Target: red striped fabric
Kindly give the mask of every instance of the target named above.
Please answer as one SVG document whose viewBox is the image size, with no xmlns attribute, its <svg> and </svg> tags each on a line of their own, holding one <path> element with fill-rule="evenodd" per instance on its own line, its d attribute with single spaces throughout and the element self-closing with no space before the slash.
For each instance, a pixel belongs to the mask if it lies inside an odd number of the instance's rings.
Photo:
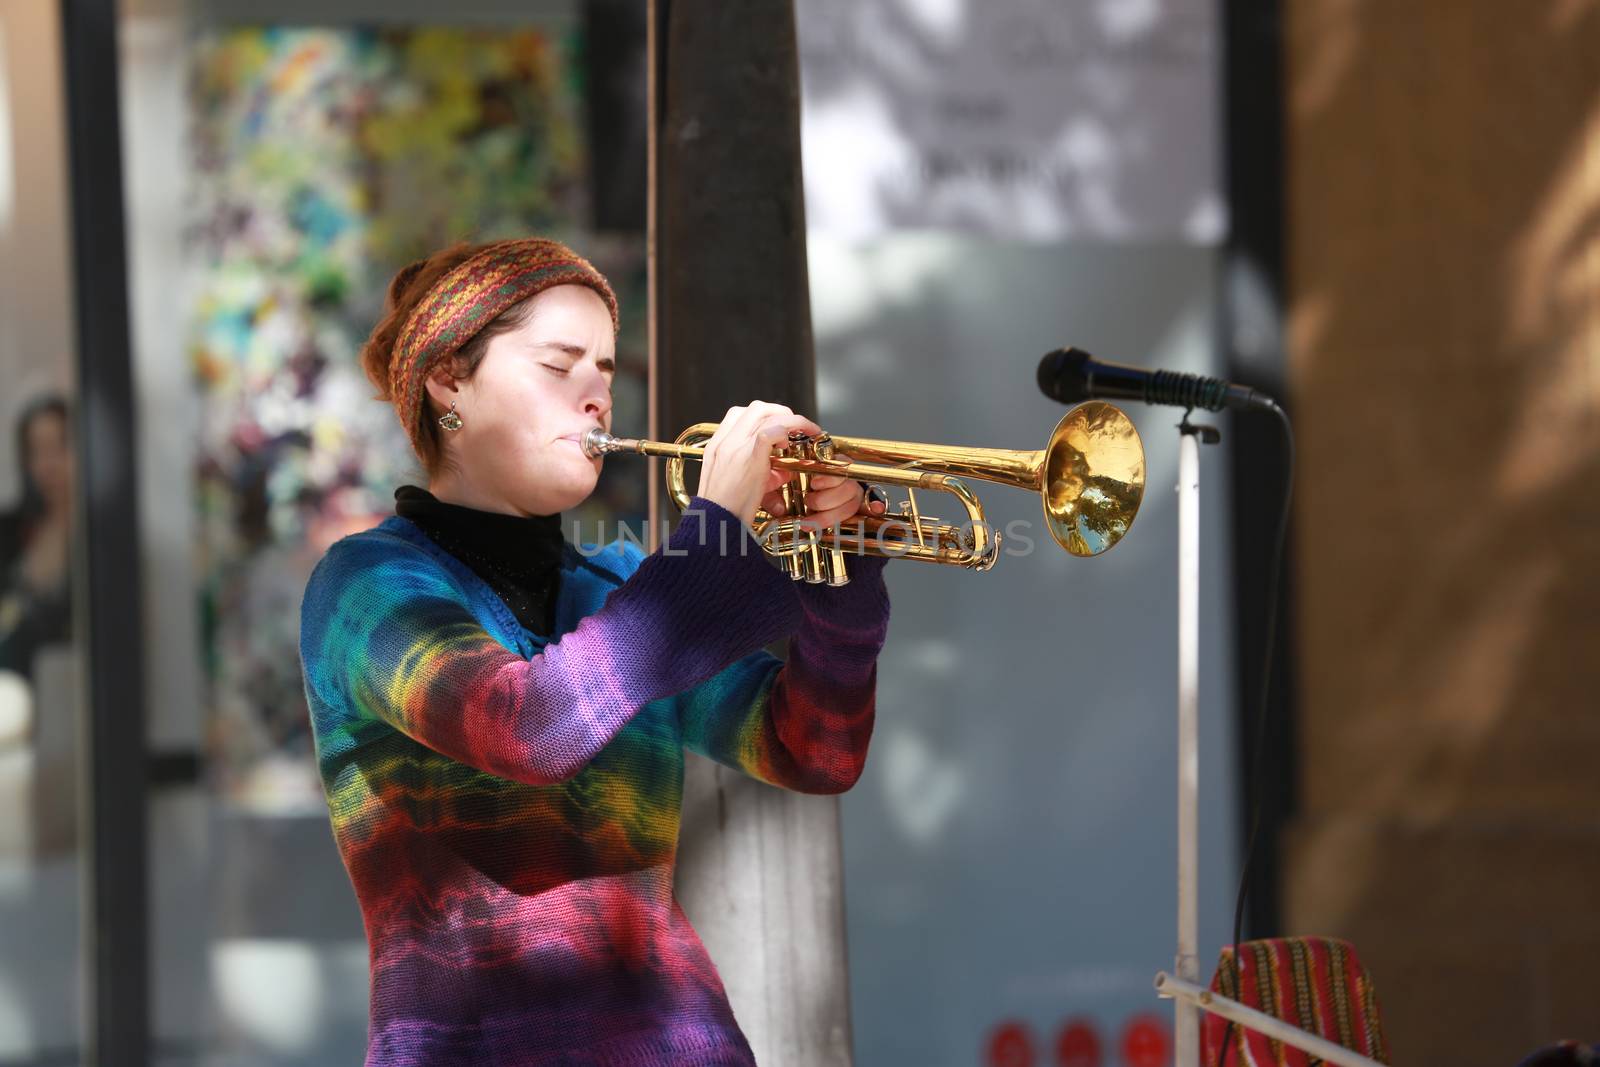
<svg viewBox="0 0 1600 1067">
<path fill-rule="evenodd" d="M 1250 941 L 1241 944 L 1242 982 L 1231 946 L 1223 948 L 1211 990 L 1383 1063 L 1391 1062 L 1371 979 L 1348 942 L 1332 938 L 1300 937 Z M 1208 1067 L 1316 1067 L 1325 1061 L 1207 1012 L 1202 1023 L 1202 1063 Z M 1225 1062 L 1221 1058 L 1224 1036 L 1232 1025 Z"/>
</svg>

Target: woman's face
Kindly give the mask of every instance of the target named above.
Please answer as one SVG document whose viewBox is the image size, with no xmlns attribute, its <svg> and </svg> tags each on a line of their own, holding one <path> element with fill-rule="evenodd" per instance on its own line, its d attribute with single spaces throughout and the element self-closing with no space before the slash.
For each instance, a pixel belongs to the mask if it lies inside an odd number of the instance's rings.
<svg viewBox="0 0 1600 1067">
<path fill-rule="evenodd" d="M 54 510 L 66 506 L 71 492 L 71 477 L 72 459 L 65 419 L 52 411 L 40 413 L 31 420 L 25 431 L 26 462 L 29 476 L 48 505 Z"/>
<path fill-rule="evenodd" d="M 592 427 L 610 428 L 615 341 L 609 309 L 597 293 L 583 285 L 560 285 L 531 297 L 529 313 L 520 326 L 492 338 L 474 376 L 461 382 L 435 375 L 428 383 L 429 392 L 445 411 L 453 399 L 464 426 L 455 432 L 441 430 L 448 463 L 433 484 L 436 496 L 486 510 L 523 515 L 552 515 L 580 504 L 595 488 L 602 461 L 585 456 L 580 439 Z"/>
</svg>

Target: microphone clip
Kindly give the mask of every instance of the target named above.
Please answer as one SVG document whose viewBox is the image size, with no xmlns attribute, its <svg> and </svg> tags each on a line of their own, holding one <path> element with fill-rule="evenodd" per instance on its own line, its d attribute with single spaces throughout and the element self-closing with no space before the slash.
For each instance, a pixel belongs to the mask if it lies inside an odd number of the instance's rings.
<svg viewBox="0 0 1600 1067">
<path fill-rule="evenodd" d="M 1189 420 L 1194 408 L 1185 408 L 1184 415 L 1178 426 L 1180 433 L 1184 435 L 1197 437 L 1200 444 L 1218 445 L 1221 440 L 1221 434 L 1219 429 L 1212 425 L 1194 423 Z"/>
</svg>

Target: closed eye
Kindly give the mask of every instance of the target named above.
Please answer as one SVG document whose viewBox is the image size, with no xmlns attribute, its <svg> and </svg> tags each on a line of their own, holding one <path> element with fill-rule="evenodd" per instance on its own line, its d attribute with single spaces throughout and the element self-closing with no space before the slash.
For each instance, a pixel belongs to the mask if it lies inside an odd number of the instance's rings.
<svg viewBox="0 0 1600 1067">
<path fill-rule="evenodd" d="M 546 364 L 540 364 L 561 376 L 568 376 L 575 367 L 584 360 L 588 350 L 582 346 L 565 341 L 555 340 L 539 343 L 533 347 L 553 350 L 571 358 L 572 362 L 569 366 Z M 596 368 L 610 380 L 614 378 L 616 370 L 615 360 L 607 355 L 595 359 Z"/>
</svg>

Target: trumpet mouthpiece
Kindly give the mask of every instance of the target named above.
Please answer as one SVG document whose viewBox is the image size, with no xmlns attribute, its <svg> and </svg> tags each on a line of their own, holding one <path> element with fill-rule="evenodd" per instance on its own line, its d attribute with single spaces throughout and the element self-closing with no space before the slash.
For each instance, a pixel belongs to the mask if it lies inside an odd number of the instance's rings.
<svg viewBox="0 0 1600 1067">
<path fill-rule="evenodd" d="M 597 427 L 586 432 L 580 441 L 582 449 L 589 458 L 596 458 L 612 452 L 628 450 L 628 442 Z"/>
</svg>

